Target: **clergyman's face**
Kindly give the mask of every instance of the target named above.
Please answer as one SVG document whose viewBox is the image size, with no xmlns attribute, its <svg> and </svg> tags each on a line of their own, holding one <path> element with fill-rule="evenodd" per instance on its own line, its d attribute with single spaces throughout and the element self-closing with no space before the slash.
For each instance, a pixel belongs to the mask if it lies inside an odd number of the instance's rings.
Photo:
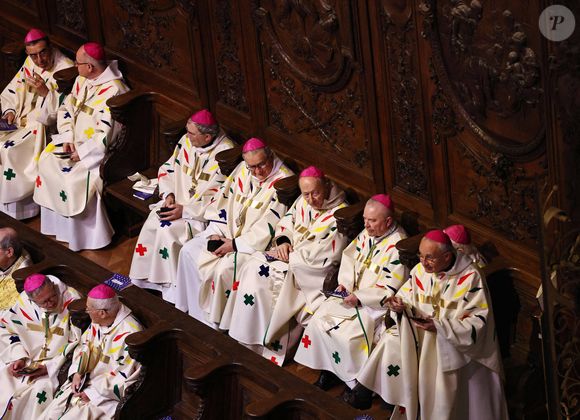
<svg viewBox="0 0 580 420">
<path fill-rule="evenodd" d="M 59 297 L 57 288 L 53 284 L 49 284 L 43 286 L 39 292 L 32 300 L 40 307 L 44 309 L 48 312 L 54 312 L 58 308 L 59 302 Z"/>
<path fill-rule="evenodd" d="M 327 193 L 324 180 L 323 178 L 309 177 L 303 177 L 299 179 L 299 186 L 303 197 L 307 202 L 312 207 L 317 210 L 322 210 L 324 201 L 327 197 Z"/>
<path fill-rule="evenodd" d="M 363 214 L 364 226 L 370 236 L 375 237 L 380 237 L 385 234 L 392 223 L 392 217 L 388 216 L 385 209 L 381 208 L 381 204 L 366 204 Z"/>
<path fill-rule="evenodd" d="M 210 143 L 212 139 L 211 135 L 207 134 L 202 134 L 199 130 L 196 124 L 189 119 L 186 127 L 187 129 L 187 134 L 188 138 L 194 147 L 203 147 Z"/>
<path fill-rule="evenodd" d="M 259 149 L 255 152 L 248 152 L 244 154 L 243 158 L 248 169 L 258 180 L 262 181 L 266 179 L 272 171 L 273 167 L 273 158 L 268 156 L 264 149 Z"/>
<path fill-rule="evenodd" d="M 419 259 L 424 268 L 427 273 L 437 273 L 442 271 L 449 266 L 453 257 L 453 253 L 449 251 L 442 251 L 438 243 L 427 238 L 423 238 L 419 247 Z"/>
<path fill-rule="evenodd" d="M 49 70 L 52 68 L 54 59 L 53 60 L 52 47 L 44 40 L 26 46 L 25 49 L 27 54 L 32 60 L 36 65 L 44 70 Z"/>
</svg>

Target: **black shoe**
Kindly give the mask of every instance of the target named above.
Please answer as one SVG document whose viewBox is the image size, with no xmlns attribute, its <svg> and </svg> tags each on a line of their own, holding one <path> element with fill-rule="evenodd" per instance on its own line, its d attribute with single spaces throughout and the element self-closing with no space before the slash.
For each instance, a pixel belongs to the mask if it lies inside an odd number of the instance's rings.
<svg viewBox="0 0 580 420">
<path fill-rule="evenodd" d="M 326 391 L 339 384 L 343 383 L 334 373 L 327 371 L 322 371 L 318 379 L 314 384 L 316 386 L 325 391 Z"/>
<path fill-rule="evenodd" d="M 369 409 L 372 405 L 372 391 L 360 384 L 358 384 L 351 390 L 345 390 L 342 396 L 343 401 L 355 408 L 360 409 Z"/>
</svg>

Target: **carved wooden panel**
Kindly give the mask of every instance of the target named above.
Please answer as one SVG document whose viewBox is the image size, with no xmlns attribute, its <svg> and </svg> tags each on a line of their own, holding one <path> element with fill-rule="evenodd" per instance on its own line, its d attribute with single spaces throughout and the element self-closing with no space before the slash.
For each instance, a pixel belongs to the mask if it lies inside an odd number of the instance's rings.
<svg viewBox="0 0 580 420">
<path fill-rule="evenodd" d="M 348 2 L 322 0 L 298 2 L 284 1 L 262 1 L 253 13 L 259 27 L 260 56 L 266 101 L 267 129 L 285 139 L 280 148 L 300 160 L 308 153 L 312 157 L 310 161 L 322 166 L 335 176 L 349 180 L 370 193 L 373 188 L 364 182 L 373 179 L 369 128 L 365 123 L 367 108 L 365 86 L 358 49 L 354 43 L 354 27 L 352 12 Z M 348 176 L 349 172 L 357 173 L 360 180 Z"/>
<path fill-rule="evenodd" d="M 54 0 L 54 9 L 56 16 L 56 24 L 64 29 L 72 32 L 77 35 L 86 39 L 87 37 L 87 27 L 86 23 L 84 2 L 81 0 Z"/>
</svg>

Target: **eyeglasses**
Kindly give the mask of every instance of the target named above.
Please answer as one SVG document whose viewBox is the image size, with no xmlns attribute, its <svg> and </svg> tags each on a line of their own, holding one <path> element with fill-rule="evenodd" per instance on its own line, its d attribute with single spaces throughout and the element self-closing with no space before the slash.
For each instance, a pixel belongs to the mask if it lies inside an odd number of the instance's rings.
<svg viewBox="0 0 580 420">
<path fill-rule="evenodd" d="M 423 255 L 419 253 L 417 255 L 420 261 L 425 261 L 429 263 L 433 263 L 443 256 L 449 252 L 444 252 L 440 254 L 435 256 L 429 255 Z"/>
<path fill-rule="evenodd" d="M 97 309 L 85 308 L 85 312 L 92 312 L 99 311 L 103 311 L 107 312 L 107 309 Z"/>
<path fill-rule="evenodd" d="M 74 64 L 77 68 L 78 66 L 90 64 L 90 63 L 77 62 L 75 59 Z"/>
<path fill-rule="evenodd" d="M 35 303 L 39 306 L 43 307 L 48 306 L 49 303 L 53 303 L 57 298 L 58 300 L 58 295 L 55 293 L 52 294 L 52 295 L 41 301 L 36 299 L 33 299 Z"/>
<path fill-rule="evenodd" d="M 269 159 L 266 159 L 266 160 L 262 162 L 255 165 L 250 165 L 246 164 L 247 169 L 251 171 L 254 171 L 260 169 L 264 169 L 269 163 Z"/>
<path fill-rule="evenodd" d="M 28 56 L 32 58 L 32 59 L 36 59 L 41 56 L 43 57 L 47 57 L 49 55 L 50 51 L 48 48 L 44 48 L 44 49 L 36 53 L 28 53 Z"/>
</svg>

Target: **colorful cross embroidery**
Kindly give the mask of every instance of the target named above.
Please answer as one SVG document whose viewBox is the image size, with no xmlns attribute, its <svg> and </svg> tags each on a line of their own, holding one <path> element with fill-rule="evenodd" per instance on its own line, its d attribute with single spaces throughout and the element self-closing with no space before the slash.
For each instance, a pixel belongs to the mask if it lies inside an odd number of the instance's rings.
<svg viewBox="0 0 580 420">
<path fill-rule="evenodd" d="M 20 340 L 19 336 L 13 335 L 9 337 L 10 343 L 11 344 L 13 344 L 17 342 L 20 342 Z"/>
<path fill-rule="evenodd" d="M 336 351 L 332 354 L 332 358 L 333 357 L 336 364 L 339 364 L 341 360 L 339 355 L 338 351 Z"/>
<path fill-rule="evenodd" d="M 145 256 L 143 255 L 147 252 L 147 248 L 142 245 L 143 244 L 138 244 L 138 245 L 135 250 L 135 252 L 139 254 L 141 256 Z"/>
<path fill-rule="evenodd" d="M 393 376 L 397 377 L 400 373 L 399 374 L 400 367 L 397 365 L 392 365 L 392 364 L 388 366 L 388 373 L 387 371 L 388 376 Z"/>
<path fill-rule="evenodd" d="M 67 196 L 64 190 L 62 190 L 59 195 L 60 195 L 61 198 L 63 202 L 66 202 L 67 198 Z"/>
<path fill-rule="evenodd" d="M 159 250 L 159 255 L 160 253 L 163 259 L 168 259 L 169 255 L 169 253 L 166 247 L 163 248 Z"/>
<path fill-rule="evenodd" d="M 259 268 L 259 275 L 265 277 L 269 277 L 269 266 L 263 265 L 262 264 Z"/>
<path fill-rule="evenodd" d="M 7 180 L 10 181 L 11 179 L 16 177 L 16 175 L 12 169 L 10 168 L 8 168 L 5 172 L 4 170 L 4 174 Z"/>
<path fill-rule="evenodd" d="M 64 167 L 60 170 L 65 173 L 69 173 L 72 169 L 72 167 Z"/>
<path fill-rule="evenodd" d="M 312 344 L 311 340 L 310 340 L 308 335 L 305 335 L 302 339 L 301 341 L 303 344 L 305 348 L 307 348 Z"/>
<path fill-rule="evenodd" d="M 38 399 L 38 404 L 43 404 L 46 400 L 47 402 L 46 391 L 42 391 L 42 393 L 37 393 L 36 396 Z"/>
<path fill-rule="evenodd" d="M 276 342 L 271 343 L 271 347 L 274 351 L 278 351 L 282 349 L 283 347 L 280 342 L 279 340 L 274 341 Z"/>
<path fill-rule="evenodd" d="M 160 222 L 160 227 L 162 227 L 171 226 L 171 222 L 167 220 L 163 220 L 161 221 Z"/>
<path fill-rule="evenodd" d="M 92 138 L 95 132 L 94 128 L 90 127 L 85 130 L 84 129 L 84 134 L 86 135 L 88 139 Z"/>
<path fill-rule="evenodd" d="M 229 297 L 231 293 L 231 289 L 230 291 L 229 289 L 225 291 L 226 298 L 230 298 Z"/>
<path fill-rule="evenodd" d="M 15 145 L 14 141 L 8 141 L 4 143 L 4 148 L 7 148 L 11 147 Z"/>
<path fill-rule="evenodd" d="M 270 359 L 270 361 L 276 364 L 277 366 L 278 364 L 277 360 L 275 356 L 272 356 Z"/>
<path fill-rule="evenodd" d="M 226 220 L 226 216 L 227 214 L 225 209 L 221 209 L 219 213 L 219 218 L 225 220 Z"/>
<path fill-rule="evenodd" d="M 40 176 L 37 176 L 36 179 L 35 184 L 36 182 L 36 186 L 37 188 L 41 186 L 42 184 L 42 182 Z"/>
<path fill-rule="evenodd" d="M 238 287 L 240 283 L 239 281 L 234 281 L 233 284 L 232 290 L 237 291 L 238 289 Z"/>
<path fill-rule="evenodd" d="M 254 304 L 254 296 L 252 295 L 245 294 L 244 297 L 244 304 L 247 305 L 253 306 Z"/>
</svg>

